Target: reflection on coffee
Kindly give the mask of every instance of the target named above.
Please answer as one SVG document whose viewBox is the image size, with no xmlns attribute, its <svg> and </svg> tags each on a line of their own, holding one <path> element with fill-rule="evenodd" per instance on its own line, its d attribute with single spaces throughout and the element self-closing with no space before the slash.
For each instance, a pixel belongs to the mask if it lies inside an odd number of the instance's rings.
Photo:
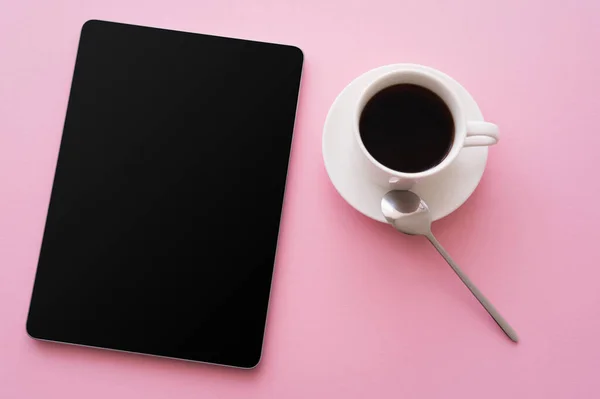
<svg viewBox="0 0 600 399">
<path fill-rule="evenodd" d="M 377 93 L 368 101 L 361 114 L 359 125 L 361 139 L 368 152 L 379 162 L 385 166 L 396 171 L 408 173 L 415 173 L 427 170 L 442 162 L 448 154 L 453 143 L 455 126 L 451 111 L 443 100 L 435 93 L 421 86 L 410 84 L 399 84 L 385 88 Z"/>
</svg>

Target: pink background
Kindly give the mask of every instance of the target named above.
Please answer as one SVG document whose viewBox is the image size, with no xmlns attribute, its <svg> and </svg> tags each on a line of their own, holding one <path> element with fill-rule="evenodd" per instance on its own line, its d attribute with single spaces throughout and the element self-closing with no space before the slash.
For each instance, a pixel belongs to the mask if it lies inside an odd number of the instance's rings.
<svg viewBox="0 0 600 399">
<path fill-rule="evenodd" d="M 0 398 L 297 398 L 332 397 L 355 398 L 600 398 L 600 262 L 598 232 L 600 221 L 600 132 L 596 124 L 600 108 L 600 2 L 543 0 L 482 2 L 478 0 L 302 1 L 259 0 L 161 1 L 0 0 Z M 263 357 L 260 367 L 247 371 L 32 341 L 25 333 L 25 323 L 69 91 L 80 27 L 91 18 L 293 44 L 305 50 L 305 66 Z M 353 211 L 338 195 L 326 176 L 321 154 L 321 132 L 328 109 L 337 94 L 356 76 L 376 66 L 400 62 L 422 63 L 440 69 L 462 82 L 478 101 L 486 117 L 502 127 L 502 142 L 491 150 L 487 169 L 479 189 L 461 209 L 433 226 L 438 238 L 518 331 L 523 341 L 515 346 L 502 333 L 429 244 L 422 238 L 404 236 Z"/>
</svg>

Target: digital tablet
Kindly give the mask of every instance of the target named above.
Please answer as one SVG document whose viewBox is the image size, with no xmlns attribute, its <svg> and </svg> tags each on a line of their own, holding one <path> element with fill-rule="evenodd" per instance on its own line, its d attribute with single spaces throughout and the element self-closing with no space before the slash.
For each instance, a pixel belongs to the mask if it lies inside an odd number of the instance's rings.
<svg viewBox="0 0 600 399">
<path fill-rule="evenodd" d="M 27 322 L 27 334 L 38 339 L 247 368 L 254 367 L 260 360 L 303 61 L 302 52 L 296 47 L 91 20 L 82 27 L 67 112 Z"/>
</svg>

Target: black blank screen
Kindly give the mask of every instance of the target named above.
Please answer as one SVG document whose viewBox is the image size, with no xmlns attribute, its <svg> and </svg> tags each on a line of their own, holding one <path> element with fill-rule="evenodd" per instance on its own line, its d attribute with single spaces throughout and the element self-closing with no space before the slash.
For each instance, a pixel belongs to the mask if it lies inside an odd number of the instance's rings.
<svg viewBox="0 0 600 399">
<path fill-rule="evenodd" d="M 303 59 L 301 51 L 294 47 L 179 32 L 91 20 L 82 29 L 65 124 L 27 324 L 28 333 L 35 338 L 251 368 L 260 358 Z"/>
</svg>

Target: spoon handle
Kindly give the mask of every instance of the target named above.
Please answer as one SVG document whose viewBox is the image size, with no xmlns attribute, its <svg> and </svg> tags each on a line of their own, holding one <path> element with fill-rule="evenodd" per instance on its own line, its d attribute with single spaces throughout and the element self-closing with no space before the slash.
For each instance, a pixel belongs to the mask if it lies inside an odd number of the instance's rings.
<svg viewBox="0 0 600 399">
<path fill-rule="evenodd" d="M 452 259 L 445 249 L 444 249 L 431 232 L 425 235 L 443 257 L 458 276 L 498 325 L 513 342 L 518 342 L 518 337 L 516 332 L 500 314 L 497 310 L 479 290 L 467 276 Z"/>
</svg>

